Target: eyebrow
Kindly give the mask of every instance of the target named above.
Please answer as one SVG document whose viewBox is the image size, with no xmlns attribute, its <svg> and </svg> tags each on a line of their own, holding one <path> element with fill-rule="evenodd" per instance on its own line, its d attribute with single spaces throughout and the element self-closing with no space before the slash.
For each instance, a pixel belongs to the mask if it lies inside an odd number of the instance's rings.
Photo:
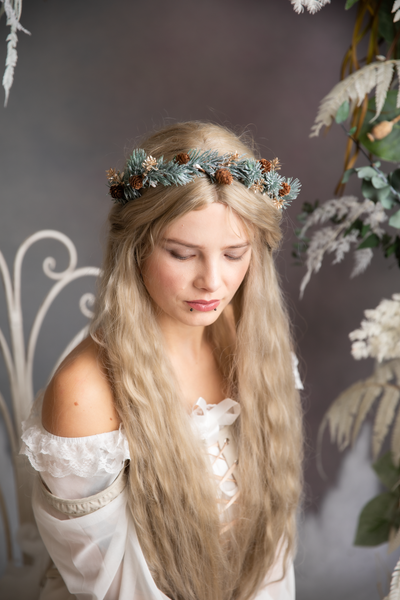
<svg viewBox="0 0 400 600">
<path fill-rule="evenodd" d="M 197 249 L 204 249 L 204 246 L 201 246 L 180 241 L 176 239 L 172 238 L 163 238 L 162 241 L 164 243 L 172 243 L 180 245 L 185 247 Z M 223 250 L 232 249 L 239 249 L 246 248 L 250 245 L 249 241 L 244 243 L 236 245 L 232 245 L 224 247 Z"/>
</svg>

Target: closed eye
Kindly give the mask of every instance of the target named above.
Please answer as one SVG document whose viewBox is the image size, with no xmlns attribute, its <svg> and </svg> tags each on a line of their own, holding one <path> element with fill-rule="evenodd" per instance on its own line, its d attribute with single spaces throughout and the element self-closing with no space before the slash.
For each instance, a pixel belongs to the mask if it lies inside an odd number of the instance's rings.
<svg viewBox="0 0 400 600">
<path fill-rule="evenodd" d="M 190 255 L 184 256 L 180 255 L 174 251 L 170 250 L 169 252 L 173 258 L 183 261 L 188 259 L 192 256 Z"/>
<path fill-rule="evenodd" d="M 238 256 L 224 255 L 230 260 L 235 261 L 239 261 L 243 259 L 244 255 L 243 253 L 242 255 Z"/>
</svg>

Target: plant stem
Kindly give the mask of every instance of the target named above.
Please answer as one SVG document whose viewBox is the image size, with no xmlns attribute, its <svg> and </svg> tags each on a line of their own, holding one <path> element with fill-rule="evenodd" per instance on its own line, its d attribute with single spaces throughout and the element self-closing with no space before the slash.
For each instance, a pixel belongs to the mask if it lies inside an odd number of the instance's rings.
<svg viewBox="0 0 400 600">
<path fill-rule="evenodd" d="M 388 60 L 392 55 L 395 50 L 398 40 L 399 42 L 400 36 L 400 27 L 390 47 L 386 56 L 386 60 Z"/>
</svg>

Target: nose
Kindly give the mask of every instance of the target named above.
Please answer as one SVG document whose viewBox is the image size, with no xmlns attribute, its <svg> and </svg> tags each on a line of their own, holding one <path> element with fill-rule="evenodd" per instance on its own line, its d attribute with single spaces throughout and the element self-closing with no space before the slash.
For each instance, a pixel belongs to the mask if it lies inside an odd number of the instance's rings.
<svg viewBox="0 0 400 600">
<path fill-rule="evenodd" d="M 216 259 L 204 259 L 199 267 L 198 271 L 195 278 L 194 284 L 196 288 L 204 290 L 210 292 L 215 292 L 220 288 L 222 279 L 221 276 L 219 261 Z"/>
</svg>

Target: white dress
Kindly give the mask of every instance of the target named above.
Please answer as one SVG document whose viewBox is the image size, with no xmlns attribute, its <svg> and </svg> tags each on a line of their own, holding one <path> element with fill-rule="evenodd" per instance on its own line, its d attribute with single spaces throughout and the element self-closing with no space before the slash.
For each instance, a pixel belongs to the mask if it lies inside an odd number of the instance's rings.
<svg viewBox="0 0 400 600">
<path fill-rule="evenodd" d="M 167 598 L 156 586 L 141 550 L 127 503 L 127 493 L 122 480 L 125 461 L 130 459 L 128 443 L 121 425 L 118 431 L 77 438 L 66 438 L 53 435 L 45 430 L 41 422 L 42 395 L 34 403 L 30 416 L 23 424 L 21 453 L 27 455 L 32 465 L 40 474 L 34 486 L 32 504 L 39 531 L 56 568 L 50 570 L 39 600 L 69 600 L 73 598 L 80 600 L 166 600 Z M 219 482 L 219 494 L 228 509 L 220 515 L 227 520 L 239 491 L 234 477 L 234 452 L 226 437 L 229 427 L 239 415 L 240 405 L 229 398 L 216 405 L 208 405 L 201 397 L 196 404 L 190 418 L 194 435 L 199 435 L 205 442 L 212 464 L 213 471 Z M 279 581 L 283 572 L 282 556 L 278 555 L 273 568 L 265 580 L 265 585 L 256 595 L 256 600 L 294 600 L 295 594 L 293 564 L 288 565 L 285 577 Z M 108 500 L 104 503 L 104 496 L 108 492 Z M 93 507 L 88 515 L 87 506 Z"/>
</svg>

